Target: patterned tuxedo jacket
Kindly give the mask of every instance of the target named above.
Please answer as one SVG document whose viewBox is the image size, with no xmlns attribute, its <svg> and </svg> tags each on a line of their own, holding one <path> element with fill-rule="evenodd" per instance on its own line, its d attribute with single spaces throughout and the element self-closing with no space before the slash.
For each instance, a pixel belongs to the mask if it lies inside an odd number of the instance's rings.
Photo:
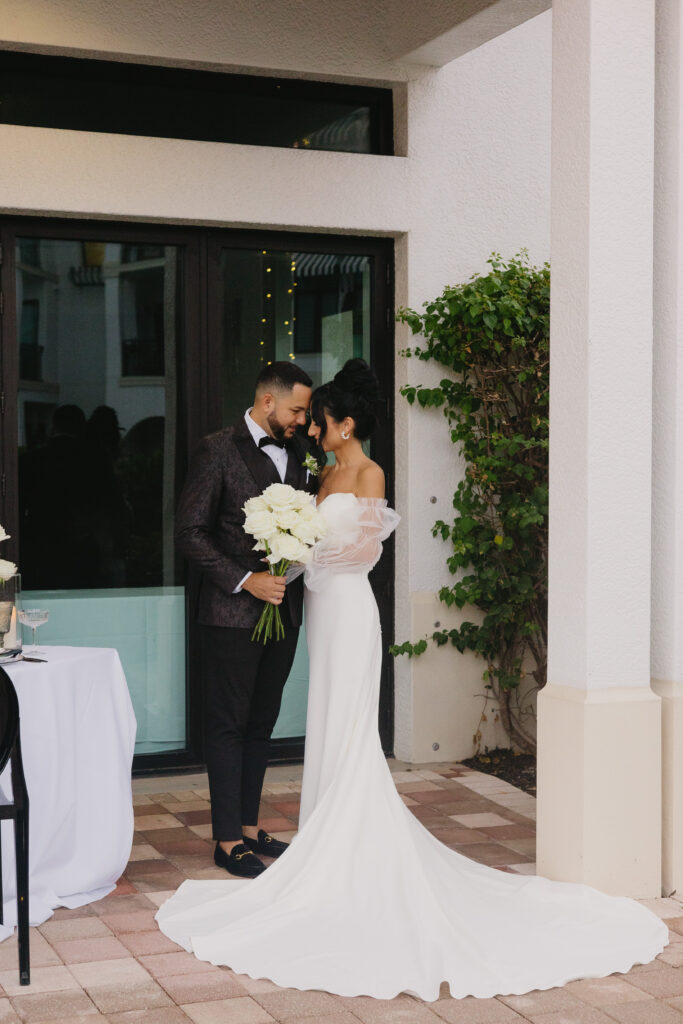
<svg viewBox="0 0 683 1024">
<path fill-rule="evenodd" d="M 276 466 L 266 452 L 256 446 L 242 418 L 237 424 L 202 438 L 193 456 L 177 511 L 175 532 L 176 548 L 201 571 L 200 589 L 195 613 L 198 623 L 215 626 L 254 628 L 264 604 L 246 591 L 233 592 L 248 571 L 264 571 L 263 553 L 252 551 L 254 540 L 243 531 L 244 515 L 242 508 L 247 499 L 259 495 L 270 483 L 281 482 Z M 306 482 L 306 470 L 302 464 L 309 449 L 302 437 L 295 435 L 290 444 L 285 482 L 298 489 L 315 493 L 317 481 L 313 476 Z M 303 577 L 299 578 L 287 586 L 285 599 L 293 625 L 301 625 L 303 599 Z"/>
</svg>

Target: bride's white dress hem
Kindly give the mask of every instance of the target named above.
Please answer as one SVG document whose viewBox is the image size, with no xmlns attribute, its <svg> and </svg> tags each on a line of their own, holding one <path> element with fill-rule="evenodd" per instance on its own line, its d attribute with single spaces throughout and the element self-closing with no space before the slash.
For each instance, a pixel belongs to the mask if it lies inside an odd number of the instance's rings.
<svg viewBox="0 0 683 1024">
<path fill-rule="evenodd" d="M 505 873 L 475 862 L 440 843 L 410 812 L 397 792 L 380 746 L 377 724 L 382 647 L 378 613 L 367 575 L 399 517 L 381 501 L 333 493 L 322 502 L 329 532 L 306 571 L 306 616 L 310 677 L 300 830 L 287 852 L 255 880 L 186 881 L 160 909 L 156 919 L 166 935 L 202 960 L 289 988 L 390 999 L 404 991 L 427 1001 L 438 1000 L 441 983 L 448 982 L 453 997 L 511 995 L 556 987 L 581 978 L 601 978 L 653 960 L 668 943 L 668 927 L 634 900 L 608 896 L 587 886 Z"/>
</svg>

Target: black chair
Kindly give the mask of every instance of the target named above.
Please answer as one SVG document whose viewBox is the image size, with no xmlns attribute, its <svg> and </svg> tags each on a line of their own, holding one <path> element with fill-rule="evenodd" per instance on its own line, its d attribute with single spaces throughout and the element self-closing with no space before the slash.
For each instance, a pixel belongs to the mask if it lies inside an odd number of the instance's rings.
<svg viewBox="0 0 683 1024">
<path fill-rule="evenodd" d="M 28 857 L 29 849 L 29 803 L 21 759 L 19 706 L 16 691 L 8 674 L 0 667 L 0 774 L 9 761 L 11 767 L 12 801 L 5 803 L 0 793 L 0 821 L 13 819 L 15 844 L 18 942 L 20 985 L 30 985 L 29 914 L 29 893 L 28 889 L 29 871 Z M 3 923 L 2 862 L 0 848 L 0 924 Z"/>
</svg>

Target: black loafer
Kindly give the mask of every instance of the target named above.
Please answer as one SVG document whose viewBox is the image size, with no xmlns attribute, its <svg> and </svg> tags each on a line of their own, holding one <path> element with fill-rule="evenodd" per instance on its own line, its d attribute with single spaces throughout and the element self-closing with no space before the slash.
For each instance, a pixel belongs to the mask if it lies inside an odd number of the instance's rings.
<svg viewBox="0 0 683 1024">
<path fill-rule="evenodd" d="M 216 865 L 224 869 L 233 875 L 245 878 L 255 878 L 267 868 L 250 850 L 244 843 L 236 844 L 228 855 L 217 842 L 214 853 L 214 860 Z"/>
<path fill-rule="evenodd" d="M 246 836 L 243 837 L 243 842 L 253 853 L 276 858 L 282 855 L 288 848 L 289 844 L 281 841 L 268 834 L 265 830 L 261 829 L 258 832 L 258 838 L 255 840 Z"/>
</svg>

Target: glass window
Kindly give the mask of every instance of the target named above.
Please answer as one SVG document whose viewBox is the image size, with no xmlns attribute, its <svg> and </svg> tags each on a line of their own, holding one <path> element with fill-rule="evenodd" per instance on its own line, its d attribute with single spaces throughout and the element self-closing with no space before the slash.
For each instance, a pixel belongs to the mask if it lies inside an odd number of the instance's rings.
<svg viewBox="0 0 683 1024">
<path fill-rule="evenodd" d="M 178 379 L 182 339 L 179 333 L 179 287 L 182 270 L 182 251 L 175 246 L 149 247 L 75 240 L 21 238 L 17 240 L 17 299 L 20 376 L 18 399 L 19 473 L 19 560 L 26 603 L 48 608 L 51 615 L 40 636 L 47 643 L 118 648 L 138 719 L 137 754 L 181 750 L 186 747 L 185 696 L 185 598 L 173 542 L 173 517 L 177 491 Z"/>
<path fill-rule="evenodd" d="M 293 148 L 388 154 L 393 153 L 392 94 L 390 89 L 178 69 L 22 53 L 4 53 L 0 75 L 0 123 Z"/>
</svg>

